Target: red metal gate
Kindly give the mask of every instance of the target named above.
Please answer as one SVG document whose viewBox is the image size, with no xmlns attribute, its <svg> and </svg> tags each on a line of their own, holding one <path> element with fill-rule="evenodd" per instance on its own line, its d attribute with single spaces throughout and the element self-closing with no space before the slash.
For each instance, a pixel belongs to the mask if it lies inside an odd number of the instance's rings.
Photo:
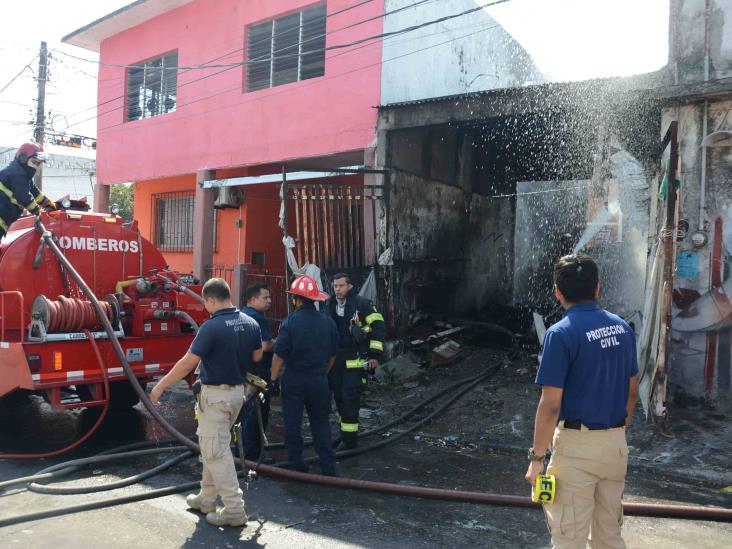
<svg viewBox="0 0 732 549">
<path fill-rule="evenodd" d="M 371 265 L 376 261 L 377 218 L 380 214 L 383 198 L 383 186 L 363 184 L 359 182 L 352 184 L 337 183 L 333 184 L 323 183 L 313 184 L 287 183 L 290 216 L 289 221 L 289 232 L 296 240 L 295 255 L 299 265 L 310 262 L 326 270 L 347 270 Z"/>
</svg>

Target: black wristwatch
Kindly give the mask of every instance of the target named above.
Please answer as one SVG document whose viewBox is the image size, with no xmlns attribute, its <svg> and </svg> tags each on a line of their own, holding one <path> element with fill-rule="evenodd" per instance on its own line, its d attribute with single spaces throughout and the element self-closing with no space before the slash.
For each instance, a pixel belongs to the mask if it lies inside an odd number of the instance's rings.
<svg viewBox="0 0 732 549">
<path fill-rule="evenodd" d="M 528 450 L 528 456 L 527 456 L 530 461 L 543 462 L 547 457 L 548 452 L 544 454 L 540 455 L 535 454 L 534 451 L 533 447 Z"/>
</svg>

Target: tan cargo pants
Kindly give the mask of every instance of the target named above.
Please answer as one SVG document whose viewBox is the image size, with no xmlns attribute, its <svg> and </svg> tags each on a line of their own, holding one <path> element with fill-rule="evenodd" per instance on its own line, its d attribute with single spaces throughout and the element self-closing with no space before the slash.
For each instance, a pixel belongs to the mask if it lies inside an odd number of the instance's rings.
<svg viewBox="0 0 732 549">
<path fill-rule="evenodd" d="M 544 506 L 545 514 L 555 548 L 584 548 L 589 544 L 593 548 L 626 548 L 621 535 L 621 528 L 623 520 L 622 502 L 628 458 L 628 450 L 624 428 L 590 431 L 584 427 L 580 430 L 564 429 L 561 421 L 555 432 L 553 442 L 553 454 L 547 470 L 548 474 L 555 475 L 557 484 L 555 502 Z"/>
<path fill-rule="evenodd" d="M 201 484 L 201 498 L 203 504 L 214 504 L 218 493 L 222 500 L 227 514 L 234 515 L 244 513 L 243 493 L 240 487 L 232 454 L 230 448 L 231 436 L 230 431 L 240 411 L 244 401 L 244 385 L 231 386 L 227 385 L 203 385 L 196 407 L 198 414 L 198 426 L 197 431 L 203 464 L 203 470 Z"/>
</svg>

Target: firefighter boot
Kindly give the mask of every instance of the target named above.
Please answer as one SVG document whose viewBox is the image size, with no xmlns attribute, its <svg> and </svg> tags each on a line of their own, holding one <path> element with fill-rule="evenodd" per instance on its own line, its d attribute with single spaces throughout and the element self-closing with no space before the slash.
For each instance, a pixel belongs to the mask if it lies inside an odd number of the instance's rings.
<svg viewBox="0 0 732 549">
<path fill-rule="evenodd" d="M 245 526 L 248 520 L 248 517 L 245 512 L 234 514 L 228 514 L 224 507 L 213 512 L 206 513 L 206 522 L 215 526 L 233 526 L 231 527 Z"/>
<path fill-rule="evenodd" d="M 200 493 L 198 494 L 189 494 L 186 498 L 186 502 L 189 508 L 199 511 L 204 514 L 215 512 L 216 510 L 215 502 L 204 502 L 202 498 L 202 494 Z"/>
<path fill-rule="evenodd" d="M 349 432 L 341 431 L 341 440 L 339 444 L 336 448 L 336 451 L 352 450 L 357 448 L 357 440 L 358 432 Z"/>
</svg>

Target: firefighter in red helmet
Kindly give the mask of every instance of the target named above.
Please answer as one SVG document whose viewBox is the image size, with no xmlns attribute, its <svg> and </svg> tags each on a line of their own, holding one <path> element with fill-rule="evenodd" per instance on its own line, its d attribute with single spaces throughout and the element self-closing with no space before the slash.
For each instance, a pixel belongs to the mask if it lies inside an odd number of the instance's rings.
<svg viewBox="0 0 732 549">
<path fill-rule="evenodd" d="M 308 471 L 303 458 L 303 440 L 301 430 L 303 411 L 307 409 L 314 448 L 320 460 L 321 473 L 325 475 L 335 475 L 335 455 L 333 451 L 329 420 L 330 398 L 327 375 L 334 362 L 337 348 L 337 329 L 333 320 L 317 311 L 313 302 L 328 300 L 328 294 L 320 291 L 315 280 L 308 276 L 300 276 L 293 281 L 289 292 L 296 310 L 283 321 L 275 345 L 271 373 L 272 384 L 281 383 L 283 421 L 285 444 L 288 454 L 288 468 L 299 471 Z"/>
<path fill-rule="evenodd" d="M 47 158 L 41 146 L 35 143 L 24 143 L 17 151 L 14 159 L 7 167 L 0 171 L 0 240 L 6 233 L 10 225 L 26 210 L 32 214 L 39 215 L 41 207 L 47 209 L 56 209 L 55 203 L 43 195 L 34 184 L 32 179 L 37 169 Z"/>
</svg>

